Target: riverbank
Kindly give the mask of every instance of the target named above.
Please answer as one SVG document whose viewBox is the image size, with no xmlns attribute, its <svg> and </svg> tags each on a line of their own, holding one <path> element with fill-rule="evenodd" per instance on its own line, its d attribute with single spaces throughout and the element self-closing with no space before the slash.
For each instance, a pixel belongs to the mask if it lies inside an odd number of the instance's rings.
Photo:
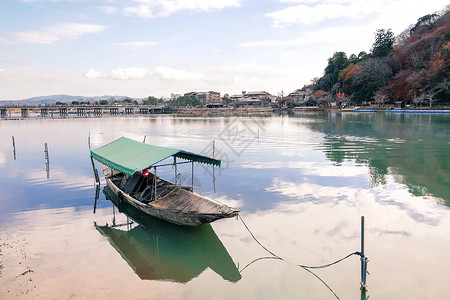
<svg viewBox="0 0 450 300">
<path fill-rule="evenodd" d="M 129 117 L 146 116 L 165 114 L 193 116 L 224 116 L 228 115 L 239 116 L 247 115 L 248 116 L 266 116 L 275 113 L 292 113 L 315 112 L 327 111 L 339 113 L 349 113 L 353 112 L 368 113 L 375 112 L 398 113 L 450 113 L 450 107 L 444 106 L 399 109 L 392 107 L 367 106 L 359 107 L 351 107 L 341 108 L 321 106 L 311 106 L 309 107 L 281 108 L 279 107 L 225 107 L 217 108 L 181 107 L 163 108 L 156 110 L 143 109 L 139 107 L 132 107 L 122 110 L 117 110 L 105 109 L 101 111 L 87 108 L 84 110 L 69 108 L 63 111 L 43 112 L 41 108 L 33 108 L 27 107 L 26 111 L 22 108 L 18 107 L 14 108 L 2 109 L 1 120 L 50 119 L 87 118 Z"/>
</svg>

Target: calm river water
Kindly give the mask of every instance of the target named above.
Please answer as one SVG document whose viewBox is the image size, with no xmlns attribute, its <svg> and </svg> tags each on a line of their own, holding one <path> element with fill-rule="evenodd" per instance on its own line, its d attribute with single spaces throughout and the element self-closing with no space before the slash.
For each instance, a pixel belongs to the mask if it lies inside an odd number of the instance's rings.
<svg viewBox="0 0 450 300">
<path fill-rule="evenodd" d="M 360 217 L 365 215 L 365 253 L 369 259 L 368 294 L 371 299 L 450 299 L 447 281 L 450 265 L 450 115 L 414 115 L 375 113 L 338 113 L 325 112 L 262 116 L 218 117 L 185 116 L 107 117 L 92 119 L 35 119 L 20 121 L 0 121 L 0 299 L 213 299 L 360 299 L 360 259 L 355 255 L 329 268 L 313 270 L 316 276 L 295 265 L 323 265 L 360 250 Z M 88 135 L 93 149 L 122 136 L 159 145 L 212 155 L 212 141 L 215 140 L 215 157 L 223 160 L 221 169 L 196 164 L 194 172 L 196 190 L 240 210 L 242 218 L 259 242 L 286 261 L 274 259 L 254 239 L 239 219 L 227 219 L 194 229 L 181 228 L 155 220 L 142 220 L 131 211 L 126 212 L 136 223 L 114 207 L 102 182 L 97 199 L 88 146 Z M 173 180 L 173 170 L 169 166 L 166 171 L 157 174 Z M 181 170 L 182 180 L 191 181 L 189 168 Z M 48 145 L 49 161 L 45 160 L 44 143 Z"/>
</svg>

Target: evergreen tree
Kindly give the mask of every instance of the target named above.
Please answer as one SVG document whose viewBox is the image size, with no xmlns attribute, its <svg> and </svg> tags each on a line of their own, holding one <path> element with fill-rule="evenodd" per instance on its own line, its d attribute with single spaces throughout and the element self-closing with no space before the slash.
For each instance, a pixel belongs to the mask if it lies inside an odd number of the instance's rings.
<svg viewBox="0 0 450 300">
<path fill-rule="evenodd" d="M 371 51 L 374 57 L 383 57 L 388 55 L 393 49 L 394 43 L 395 41 L 395 37 L 391 29 L 383 30 L 385 29 L 378 29 L 375 33 L 375 40 L 372 46 L 372 47 Z"/>
</svg>

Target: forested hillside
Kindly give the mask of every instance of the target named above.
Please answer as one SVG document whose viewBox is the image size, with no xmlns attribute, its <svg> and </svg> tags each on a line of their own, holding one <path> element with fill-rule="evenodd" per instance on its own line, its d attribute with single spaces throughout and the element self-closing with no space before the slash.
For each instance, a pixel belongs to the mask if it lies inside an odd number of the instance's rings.
<svg viewBox="0 0 450 300">
<path fill-rule="evenodd" d="M 362 51 L 357 55 L 353 54 L 349 56 L 344 52 L 336 52 L 328 60 L 328 64 L 322 77 L 313 79 L 314 94 L 312 98 L 319 103 L 338 101 L 342 102 L 346 101 L 356 103 L 368 102 L 384 104 L 402 101 L 416 105 L 449 104 L 450 98 L 450 6 L 447 6 L 443 11 L 423 16 L 396 37 L 390 29 L 380 29 L 375 32 L 375 40 L 369 53 Z"/>
</svg>

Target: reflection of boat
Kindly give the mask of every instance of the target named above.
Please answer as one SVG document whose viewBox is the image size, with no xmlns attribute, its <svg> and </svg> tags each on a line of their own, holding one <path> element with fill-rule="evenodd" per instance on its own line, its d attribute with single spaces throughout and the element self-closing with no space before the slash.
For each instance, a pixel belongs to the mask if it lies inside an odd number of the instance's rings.
<svg viewBox="0 0 450 300">
<path fill-rule="evenodd" d="M 193 173 L 192 177 L 192 186 L 188 186 L 177 184 L 176 179 L 178 175 L 175 176 L 175 183 L 164 180 L 156 176 L 156 169 L 163 166 L 173 166 L 177 175 L 177 164 L 196 162 L 220 166 L 221 161 L 212 158 L 178 149 L 154 146 L 122 137 L 115 141 L 91 151 L 91 156 L 102 163 L 107 185 L 121 200 L 150 215 L 175 224 L 189 226 L 195 226 L 214 221 L 218 219 L 236 216 L 239 212 L 227 206 L 220 204 L 213 200 L 197 194 L 193 192 Z M 157 165 L 162 161 L 170 157 L 174 158 L 174 163 Z M 187 161 L 177 163 L 175 158 L 180 158 Z M 149 172 L 153 168 L 154 174 Z"/>
<path fill-rule="evenodd" d="M 120 211 L 140 225 L 134 227 L 127 222 L 127 230 L 123 230 L 118 226 L 100 226 L 95 224 L 96 229 L 103 235 L 108 238 L 110 243 L 127 262 L 141 279 L 158 280 L 167 280 L 184 283 L 196 277 L 208 267 L 212 269 L 224 279 L 233 282 L 240 280 L 241 276 L 232 259 L 210 225 L 206 224 L 196 227 L 183 227 L 171 224 L 154 218 L 150 218 L 135 208 L 122 201 L 106 186 L 103 191 L 106 197 L 116 205 Z"/>
</svg>

